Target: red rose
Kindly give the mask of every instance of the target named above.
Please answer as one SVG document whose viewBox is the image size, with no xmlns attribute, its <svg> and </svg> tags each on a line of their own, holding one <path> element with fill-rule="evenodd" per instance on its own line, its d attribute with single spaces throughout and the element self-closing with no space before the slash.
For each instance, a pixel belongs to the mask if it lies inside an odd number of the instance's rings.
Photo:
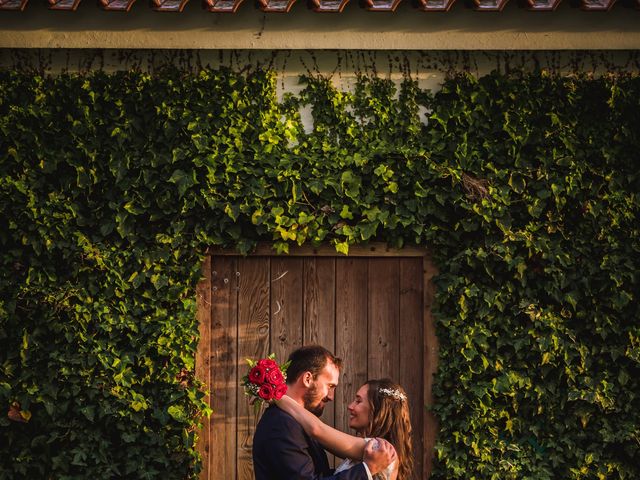
<svg viewBox="0 0 640 480">
<path fill-rule="evenodd" d="M 284 395 L 287 391 L 287 387 L 286 383 L 283 383 L 278 385 L 275 389 L 274 396 L 275 400 L 280 400 Z"/>
<path fill-rule="evenodd" d="M 258 392 L 258 395 L 263 399 L 267 401 L 269 401 L 273 399 L 274 395 L 274 389 L 271 385 L 267 384 L 263 384 L 260 388 Z"/>
<path fill-rule="evenodd" d="M 276 368 L 267 372 L 266 376 L 266 380 L 270 383 L 276 386 L 283 383 L 284 382 L 284 378 L 281 372 L 278 368 Z"/>
<path fill-rule="evenodd" d="M 256 384 L 262 384 L 265 379 L 266 369 L 258 364 L 251 369 L 249 373 L 249 382 Z"/>
<path fill-rule="evenodd" d="M 257 365 L 260 366 L 265 369 L 277 369 L 278 367 L 277 363 L 273 360 L 268 358 L 263 359 L 259 360 Z"/>
</svg>

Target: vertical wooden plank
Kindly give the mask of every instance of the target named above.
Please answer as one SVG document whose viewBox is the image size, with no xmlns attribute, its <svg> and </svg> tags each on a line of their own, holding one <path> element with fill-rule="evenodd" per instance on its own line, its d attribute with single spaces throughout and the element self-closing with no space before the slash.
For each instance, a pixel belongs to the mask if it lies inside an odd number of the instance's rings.
<svg viewBox="0 0 640 480">
<path fill-rule="evenodd" d="M 303 263 L 304 279 L 303 305 L 304 333 L 303 345 L 318 344 L 335 353 L 335 262 L 335 258 L 305 258 Z M 324 422 L 331 426 L 335 426 L 335 398 L 334 401 L 326 405 L 322 418 Z M 335 466 L 335 459 L 334 455 L 328 455 L 330 465 Z"/>
<path fill-rule="evenodd" d="M 316 344 L 321 345 L 335 354 L 335 333 L 336 321 L 335 314 L 336 310 L 335 299 L 336 284 L 335 273 L 336 258 L 304 258 L 304 301 L 303 305 L 304 331 L 304 344 Z M 333 426 L 335 421 L 334 414 L 334 406 L 331 402 L 325 408 L 323 419 L 327 424 Z"/>
<path fill-rule="evenodd" d="M 400 309 L 400 332 L 399 336 L 401 344 L 399 351 L 399 373 L 398 382 L 407 392 L 411 417 L 414 455 L 416 478 L 423 479 L 423 412 L 424 408 L 423 393 L 423 341 L 424 337 L 423 328 L 423 263 L 422 258 L 401 258 L 399 267 L 400 285 L 399 297 Z"/>
<path fill-rule="evenodd" d="M 343 366 L 340 384 L 336 391 L 335 400 L 335 408 L 336 428 L 343 431 L 349 431 L 347 406 L 355 396 L 356 390 L 367 380 L 367 308 L 368 261 L 364 258 L 336 258 L 336 355 L 343 359 Z"/>
<path fill-rule="evenodd" d="M 280 362 L 284 362 L 292 351 L 302 345 L 303 320 L 302 316 L 303 304 L 303 261 L 301 257 L 271 257 L 271 284 L 270 288 L 271 296 L 271 304 L 270 351 L 276 354 L 276 359 Z"/>
<path fill-rule="evenodd" d="M 209 375 L 211 364 L 211 258 L 208 254 L 204 260 L 202 267 L 202 278 L 197 286 L 196 292 L 197 306 L 197 318 L 199 326 L 199 332 L 200 338 L 196 354 L 196 360 L 195 371 L 197 379 L 204 383 L 204 388 L 207 392 L 211 392 L 211 387 Z M 211 419 L 206 417 L 202 419 L 202 427 L 198 433 L 198 442 L 197 447 L 202 459 L 202 470 L 200 474 L 200 480 L 210 480 L 209 466 L 210 442 L 210 425 Z M 207 394 L 204 399 L 210 407 L 211 405 L 211 400 L 209 395 Z"/>
<path fill-rule="evenodd" d="M 424 378 L 424 402 L 425 406 L 424 417 L 424 457 L 423 461 L 424 467 L 424 478 L 427 479 L 430 475 L 432 470 L 434 449 L 438 427 L 436 418 L 430 410 L 433 404 L 432 385 L 437 370 L 438 354 L 438 344 L 431 310 L 435 296 L 435 288 L 432 281 L 433 277 L 437 274 L 437 270 L 431 261 L 426 255 L 423 260 L 423 295 L 424 317 L 424 353 L 423 366 Z"/>
<path fill-rule="evenodd" d="M 266 356 L 269 352 L 269 302 L 270 298 L 269 285 L 269 257 L 249 257 L 247 258 L 238 258 L 239 286 L 238 313 L 238 360 L 241 369 L 239 374 L 244 374 L 246 369 L 245 358 L 257 359 Z M 253 480 L 252 449 L 252 441 L 257 419 L 241 389 L 238 389 L 238 422 L 237 445 L 237 480 Z M 216 478 L 226 478 L 218 474 Z"/>
<path fill-rule="evenodd" d="M 368 277 L 369 285 L 368 308 L 369 333 L 368 338 L 368 377 L 375 379 L 389 377 L 397 381 L 399 373 L 398 356 L 400 346 L 399 341 L 399 258 L 371 258 L 369 262 L 369 273 Z"/>
<path fill-rule="evenodd" d="M 336 289 L 335 280 L 336 258 L 304 258 L 304 344 L 319 344 L 331 351 L 335 351 L 335 318 L 336 304 L 335 293 Z"/>
<path fill-rule="evenodd" d="M 213 411 L 211 418 L 210 449 L 208 470 L 210 479 L 221 478 L 234 478 L 236 474 L 237 397 L 238 374 L 237 343 L 237 292 L 236 261 L 235 257 L 220 257 L 214 256 L 211 261 L 211 303 L 210 307 L 211 317 L 211 366 L 210 370 L 211 404 Z"/>
</svg>

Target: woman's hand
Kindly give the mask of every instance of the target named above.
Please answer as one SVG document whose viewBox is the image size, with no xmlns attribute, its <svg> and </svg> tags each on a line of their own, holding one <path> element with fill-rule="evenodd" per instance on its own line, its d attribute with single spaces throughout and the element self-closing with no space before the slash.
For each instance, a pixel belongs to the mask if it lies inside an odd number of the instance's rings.
<svg viewBox="0 0 640 480">
<path fill-rule="evenodd" d="M 397 459 L 397 454 L 395 448 L 387 440 L 380 438 L 376 438 L 369 441 L 366 445 L 364 450 L 363 461 L 369 469 L 372 475 L 374 475 L 384 470 Z"/>
</svg>

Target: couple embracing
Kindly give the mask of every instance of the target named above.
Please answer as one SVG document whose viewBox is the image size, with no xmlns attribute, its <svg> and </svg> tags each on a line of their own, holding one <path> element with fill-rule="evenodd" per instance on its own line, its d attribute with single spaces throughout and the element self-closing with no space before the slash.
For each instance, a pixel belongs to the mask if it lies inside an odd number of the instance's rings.
<svg viewBox="0 0 640 480">
<path fill-rule="evenodd" d="M 357 436 L 348 435 L 325 424 L 319 419 L 327 402 L 332 401 L 340 376 L 341 360 L 323 347 L 314 345 L 300 348 L 290 355 L 287 373 L 288 394 L 266 410 L 256 428 L 253 444 L 253 460 L 256 480 L 411 480 L 413 476 L 413 461 L 409 409 L 406 394 L 402 388 L 388 379 L 370 380 L 360 387 L 355 398 L 348 406 L 350 428 L 354 429 Z M 334 472 L 330 469 L 325 449 L 344 460 Z"/>
</svg>

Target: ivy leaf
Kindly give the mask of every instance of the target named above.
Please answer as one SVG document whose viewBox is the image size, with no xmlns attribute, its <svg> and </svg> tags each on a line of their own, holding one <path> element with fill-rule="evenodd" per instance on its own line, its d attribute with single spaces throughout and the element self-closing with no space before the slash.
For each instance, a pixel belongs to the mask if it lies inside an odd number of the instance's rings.
<svg viewBox="0 0 640 480">
<path fill-rule="evenodd" d="M 184 196 L 187 190 L 197 183 L 195 176 L 195 171 L 188 173 L 180 169 L 176 169 L 170 177 L 169 182 L 176 184 L 180 197 Z"/>
<path fill-rule="evenodd" d="M 95 407 L 91 405 L 87 405 L 87 406 L 82 407 L 81 406 L 80 411 L 89 421 L 93 422 L 95 417 Z"/>
<path fill-rule="evenodd" d="M 105 237 L 107 236 L 114 230 L 115 226 L 115 223 L 110 221 L 104 221 L 100 226 L 100 232 L 104 238 Z"/>
<path fill-rule="evenodd" d="M 172 418 L 180 422 L 186 422 L 189 418 L 185 411 L 183 407 L 179 405 L 172 405 L 168 407 L 167 412 Z"/>
<path fill-rule="evenodd" d="M 127 238 L 133 230 L 134 222 L 132 218 L 125 212 L 118 212 L 116 215 L 116 225 L 117 225 L 116 229 L 119 234 L 122 238 Z"/>
<path fill-rule="evenodd" d="M 346 196 L 352 199 L 357 201 L 360 193 L 361 179 L 357 176 L 350 170 L 344 171 L 341 176 L 341 185 L 344 192 Z"/>
<path fill-rule="evenodd" d="M 344 219 L 353 219 L 353 215 L 350 210 L 348 205 L 343 205 L 342 209 L 340 213 L 340 217 Z"/>
<path fill-rule="evenodd" d="M 224 211 L 235 223 L 238 219 L 239 213 L 240 213 L 240 209 L 238 205 L 236 204 L 226 204 L 224 210 Z"/>
<path fill-rule="evenodd" d="M 375 237 L 377 229 L 379 225 L 378 223 L 368 222 L 364 222 L 357 225 L 360 230 L 361 239 L 365 241 L 373 237 Z"/>
<path fill-rule="evenodd" d="M 336 242 L 335 244 L 335 248 L 338 253 L 341 253 L 345 255 L 348 255 L 349 251 L 349 244 L 346 242 Z"/>
</svg>

